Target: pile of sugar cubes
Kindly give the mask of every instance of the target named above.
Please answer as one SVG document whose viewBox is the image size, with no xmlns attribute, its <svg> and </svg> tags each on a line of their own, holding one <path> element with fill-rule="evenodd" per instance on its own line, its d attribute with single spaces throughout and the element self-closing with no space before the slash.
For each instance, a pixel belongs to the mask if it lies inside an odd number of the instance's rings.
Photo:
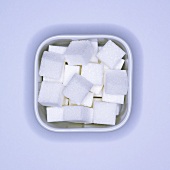
<svg viewBox="0 0 170 170">
<path fill-rule="evenodd" d="M 125 53 L 120 47 L 110 40 L 107 41 L 104 46 L 100 47 L 96 38 L 90 40 L 76 40 L 69 43 L 68 47 L 49 45 L 48 51 L 44 51 L 42 57 L 39 71 L 39 75 L 43 77 L 39 93 L 38 101 L 41 105 L 46 106 L 47 114 L 47 122 L 68 122 L 90 124 L 94 124 L 115 125 L 116 121 L 116 117 L 120 112 L 121 105 L 124 104 L 124 98 L 128 90 L 128 79 L 126 70 L 121 70 L 125 61 L 123 58 Z"/>
</svg>

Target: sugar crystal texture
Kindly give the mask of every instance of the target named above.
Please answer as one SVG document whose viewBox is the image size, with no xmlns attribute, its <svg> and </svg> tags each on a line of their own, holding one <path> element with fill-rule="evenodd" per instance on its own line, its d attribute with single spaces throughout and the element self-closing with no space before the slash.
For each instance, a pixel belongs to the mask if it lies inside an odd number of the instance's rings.
<svg viewBox="0 0 170 170">
<path fill-rule="evenodd" d="M 107 70 L 105 74 L 105 82 L 104 87 L 105 85 L 105 92 L 106 94 L 119 95 L 126 95 L 128 90 L 128 81 L 127 74 L 125 70 Z"/>
<path fill-rule="evenodd" d="M 102 95 L 102 91 L 103 85 L 97 86 L 99 85 L 94 85 L 91 89 L 90 91 L 94 93 L 94 96 L 101 97 Z"/>
<path fill-rule="evenodd" d="M 68 47 L 60 46 L 49 45 L 49 47 L 48 51 L 50 52 L 54 52 L 60 54 L 64 54 L 67 48 Z"/>
<path fill-rule="evenodd" d="M 39 72 L 40 76 L 44 76 L 45 77 L 54 79 L 59 80 L 60 80 L 62 73 L 64 65 L 64 55 L 55 53 L 54 52 L 50 52 L 44 51 L 41 61 L 40 70 Z"/>
<path fill-rule="evenodd" d="M 102 97 L 103 95 L 102 89 L 98 94 L 94 94 L 94 97 Z"/>
<path fill-rule="evenodd" d="M 47 122 L 58 122 L 63 121 L 63 108 L 61 107 L 48 107 L 46 108 L 47 112 Z"/>
<path fill-rule="evenodd" d="M 74 41 L 70 42 L 70 43 L 65 53 L 66 63 L 67 61 L 69 65 L 84 65 L 88 64 L 88 63 L 92 57 L 94 53 L 94 49 L 90 41 L 86 40 L 83 40 L 79 41 Z"/>
<path fill-rule="evenodd" d="M 63 83 L 64 77 L 64 71 L 65 73 L 64 69 L 64 65 L 63 67 L 60 79 L 59 80 L 51 78 L 45 77 L 43 77 L 43 81 L 47 81 L 58 82 Z"/>
<path fill-rule="evenodd" d="M 120 61 L 113 66 L 113 70 L 121 70 L 125 61 L 126 60 L 122 59 Z M 104 66 L 104 71 L 109 70 L 109 67 L 105 65 Z"/>
<path fill-rule="evenodd" d="M 117 108 L 116 115 L 117 117 L 120 113 L 121 109 L 121 104 L 117 104 Z"/>
<path fill-rule="evenodd" d="M 101 48 L 97 55 L 98 59 L 108 66 L 110 69 L 114 69 L 114 67 L 119 61 L 120 63 L 121 58 L 125 55 L 125 52 L 118 46 L 113 42 L 110 40 L 102 47 L 104 48 Z"/>
<path fill-rule="evenodd" d="M 93 102 L 93 93 L 89 92 L 86 96 L 81 104 L 81 105 L 89 107 L 91 107 Z"/>
<path fill-rule="evenodd" d="M 116 118 L 117 112 L 117 106 L 118 108 L 117 104 L 104 102 L 94 101 L 94 105 L 93 107 L 94 111 L 92 112 L 94 112 L 93 119 L 93 123 L 99 124 L 114 125 L 115 125 Z"/>
<path fill-rule="evenodd" d="M 93 109 L 91 108 L 86 107 L 82 106 L 64 106 L 64 121 L 72 122 L 81 123 L 91 123 L 93 118 Z"/>
<path fill-rule="evenodd" d="M 58 80 L 46 77 L 43 77 L 43 81 L 58 82 Z"/>
<path fill-rule="evenodd" d="M 93 103 L 93 93 L 89 92 L 86 96 L 81 104 L 82 105 L 87 107 L 91 107 Z M 69 105 L 75 106 L 76 104 L 70 100 Z"/>
<path fill-rule="evenodd" d="M 41 105 L 46 106 L 61 106 L 63 102 L 63 99 L 64 97 L 62 93 L 64 86 L 60 83 L 55 82 L 51 82 L 43 81 L 41 85 L 41 88 L 39 94 L 38 101 Z"/>
<path fill-rule="evenodd" d="M 90 62 L 94 63 L 98 63 L 98 58 L 96 57 L 98 50 L 98 43 L 97 39 L 93 39 L 92 38 L 91 43 L 94 49 L 94 52 L 92 57 L 90 61 Z"/>
<path fill-rule="evenodd" d="M 93 84 L 83 77 L 77 74 L 74 74 L 74 75 L 69 82 L 66 87 L 65 87 L 63 92 L 64 96 L 65 96 L 70 99 L 73 103 L 80 105 L 83 101 L 86 96 L 90 90 L 92 88 Z"/>
<path fill-rule="evenodd" d="M 117 70 L 121 70 L 125 61 L 124 59 L 121 59 L 114 67 L 113 69 Z"/>
<path fill-rule="evenodd" d="M 99 85 L 99 86 L 103 85 L 103 76 L 104 68 L 102 64 L 88 63 L 90 64 L 88 64 L 84 66 L 82 66 L 82 70 L 81 75 L 87 79 L 88 80 L 95 85 Z"/>
<path fill-rule="evenodd" d="M 79 74 L 80 72 L 80 66 L 73 66 L 65 65 L 64 80 L 63 84 L 66 85 L 67 85 L 67 84 L 71 79 L 75 73 Z"/>
<path fill-rule="evenodd" d="M 103 47 L 103 46 L 99 46 L 98 49 L 98 53 Z"/>
<path fill-rule="evenodd" d="M 120 104 L 124 104 L 124 95 L 115 95 L 107 94 L 105 93 L 105 89 L 103 89 L 102 101 L 116 103 Z"/>
</svg>

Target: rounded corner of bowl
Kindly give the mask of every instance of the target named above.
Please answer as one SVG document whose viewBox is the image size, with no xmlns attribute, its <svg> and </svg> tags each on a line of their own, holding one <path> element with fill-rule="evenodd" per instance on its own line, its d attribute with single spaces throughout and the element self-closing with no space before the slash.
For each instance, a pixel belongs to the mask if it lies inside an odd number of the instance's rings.
<svg viewBox="0 0 170 170">
<path fill-rule="evenodd" d="M 54 36 L 47 38 L 40 43 L 36 51 L 35 59 L 34 72 L 34 110 L 36 118 L 39 124 L 45 129 L 49 131 L 56 132 L 109 132 L 117 130 L 123 127 L 127 122 L 129 118 L 131 113 L 132 101 L 132 87 L 133 65 L 133 61 L 132 52 L 130 47 L 127 42 L 123 39 L 119 37 L 112 35 L 57 35 L 55 36 Z M 128 95 L 128 104 L 128 109 L 126 115 L 122 121 L 118 124 L 110 127 L 102 128 L 91 128 L 87 129 L 83 128 L 71 129 L 59 129 L 51 127 L 43 122 L 43 121 L 40 116 L 40 114 L 38 110 L 37 99 L 36 101 L 37 95 L 37 89 L 36 85 L 37 81 L 38 65 L 37 62 L 39 58 L 40 53 L 44 46 L 50 43 L 51 41 L 59 39 L 66 38 L 66 37 L 71 38 L 75 37 L 84 38 L 91 37 L 113 39 L 118 41 L 126 48 L 128 55 L 129 60 L 130 58 L 130 62 L 128 72 L 130 73 L 129 77 L 130 83 Z"/>
</svg>

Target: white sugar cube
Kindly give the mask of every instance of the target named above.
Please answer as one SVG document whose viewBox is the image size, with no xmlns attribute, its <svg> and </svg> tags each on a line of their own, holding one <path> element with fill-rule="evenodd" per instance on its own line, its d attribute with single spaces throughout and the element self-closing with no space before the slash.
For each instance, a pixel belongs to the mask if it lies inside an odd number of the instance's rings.
<svg viewBox="0 0 170 170">
<path fill-rule="evenodd" d="M 104 69 L 102 64 L 88 63 L 90 64 L 88 64 L 84 66 L 82 66 L 82 70 L 81 75 L 87 79 L 88 80 L 95 85 L 103 85 L 103 75 Z"/>
<path fill-rule="evenodd" d="M 83 101 L 86 96 L 90 90 L 92 88 L 93 84 L 83 77 L 77 74 L 74 74 L 74 75 L 71 79 L 67 85 L 64 89 L 63 94 L 73 102 L 76 104 L 80 105 Z"/>
<path fill-rule="evenodd" d="M 93 93 L 89 92 L 86 96 L 81 104 L 82 105 L 87 107 L 91 107 L 93 103 Z M 73 106 L 77 105 L 75 103 L 70 100 L 69 105 Z"/>
<path fill-rule="evenodd" d="M 103 47 L 103 46 L 99 46 L 98 49 L 98 53 Z"/>
<path fill-rule="evenodd" d="M 61 105 L 65 106 L 69 105 L 69 99 L 65 97 L 64 96 L 63 104 Z"/>
<path fill-rule="evenodd" d="M 97 55 L 98 59 L 108 66 L 110 69 L 114 69 L 114 67 L 120 60 L 125 54 L 125 52 L 118 46 L 113 42 L 110 40 L 109 40 L 98 53 Z"/>
<path fill-rule="evenodd" d="M 110 70 L 109 67 L 104 64 L 104 71 Z"/>
<path fill-rule="evenodd" d="M 69 45 L 65 53 L 65 57 L 67 62 L 68 62 L 69 65 L 85 65 L 89 62 L 92 57 L 94 53 L 94 49 L 90 41 L 86 40 L 82 40 L 80 41 L 72 41 Z"/>
<path fill-rule="evenodd" d="M 47 110 L 47 122 L 58 122 L 63 121 L 63 112 L 64 114 L 63 109 L 62 107 L 48 107 L 46 108 Z"/>
<path fill-rule="evenodd" d="M 102 97 L 103 94 L 102 89 L 98 94 L 94 94 L 94 97 Z"/>
<path fill-rule="evenodd" d="M 59 80 L 46 77 L 43 77 L 43 81 L 47 81 L 58 82 L 63 83 L 64 75 L 64 65 L 63 68 L 60 79 Z"/>
<path fill-rule="evenodd" d="M 42 76 L 58 80 L 61 78 L 62 73 L 64 65 L 64 55 L 55 53 L 54 52 L 50 52 L 44 51 L 41 61 L 40 69 L 39 73 L 41 77 Z"/>
<path fill-rule="evenodd" d="M 76 72 L 78 75 L 80 72 L 80 66 L 73 66 L 65 65 L 64 80 L 63 84 L 66 85 L 67 85 L 67 84 Z"/>
<path fill-rule="evenodd" d="M 97 63 L 98 63 L 98 58 L 96 57 L 98 50 L 98 43 L 97 39 L 93 39 L 92 41 L 91 39 L 91 43 L 94 49 L 94 52 L 92 57 L 90 61 L 90 62 Z"/>
<path fill-rule="evenodd" d="M 67 48 L 68 47 L 60 46 L 49 45 L 49 47 L 48 51 L 50 52 L 54 52 L 60 54 L 64 54 Z"/>
<path fill-rule="evenodd" d="M 103 85 L 99 86 L 98 85 L 94 85 L 91 89 L 90 91 L 94 93 L 94 96 L 98 96 L 102 95 L 102 89 Z"/>
<path fill-rule="evenodd" d="M 121 70 L 125 61 L 126 60 L 122 59 L 120 61 L 113 66 L 113 70 Z M 104 71 L 109 70 L 109 67 L 105 65 L 104 66 Z"/>
<path fill-rule="evenodd" d="M 117 104 L 117 107 L 116 116 L 118 116 L 120 112 L 121 108 L 121 104 Z"/>
<path fill-rule="evenodd" d="M 79 123 L 92 123 L 93 117 L 93 109 L 91 108 L 86 107 L 82 106 L 64 106 L 64 121 Z"/>
<path fill-rule="evenodd" d="M 46 77 L 43 77 L 43 81 L 58 82 L 60 82 L 58 80 Z"/>
<path fill-rule="evenodd" d="M 93 93 L 89 92 L 85 98 L 84 99 L 81 105 L 89 107 L 91 107 L 93 102 Z"/>
<path fill-rule="evenodd" d="M 103 89 L 102 101 L 116 103 L 120 104 L 124 104 L 124 95 L 115 95 L 107 94 L 105 93 L 105 89 Z"/>
<path fill-rule="evenodd" d="M 107 70 L 105 74 L 105 93 L 115 95 L 126 95 L 128 90 L 128 81 L 127 74 L 125 70 Z"/>
<path fill-rule="evenodd" d="M 92 112 L 94 112 L 93 119 L 93 123 L 100 124 L 115 125 L 117 110 L 117 106 L 118 108 L 117 104 L 112 103 L 100 102 L 95 101 L 94 104 L 94 108 L 93 106 L 94 111 Z"/>
<path fill-rule="evenodd" d="M 113 69 L 117 70 L 121 70 L 125 61 L 124 59 L 121 59 L 114 67 Z"/>
<path fill-rule="evenodd" d="M 55 82 L 51 82 L 43 81 L 41 85 L 41 89 L 40 89 L 38 101 L 41 105 L 46 106 L 61 106 L 63 102 L 63 99 L 64 97 L 62 93 L 64 86 L 60 83 Z"/>
</svg>

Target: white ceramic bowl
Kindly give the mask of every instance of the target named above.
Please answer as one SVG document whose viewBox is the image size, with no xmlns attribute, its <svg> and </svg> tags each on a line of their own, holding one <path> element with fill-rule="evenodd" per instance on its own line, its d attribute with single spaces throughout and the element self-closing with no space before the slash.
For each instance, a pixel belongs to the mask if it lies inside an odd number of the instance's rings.
<svg viewBox="0 0 170 170">
<path fill-rule="evenodd" d="M 125 41 L 118 37 L 110 35 L 59 35 L 61 36 L 57 36 L 51 37 L 42 42 L 39 47 L 36 53 L 35 59 L 34 74 L 34 104 L 35 114 L 38 121 L 42 126 L 48 130 L 56 132 L 104 132 L 113 131 L 118 129 L 122 127 L 127 121 L 129 117 L 131 112 L 132 100 L 132 79 L 133 65 L 132 54 L 130 49 L 128 45 Z M 103 45 L 108 41 L 106 40 L 111 40 L 114 42 L 123 49 L 126 53 L 124 57 L 125 61 L 125 63 L 123 67 L 124 70 L 127 70 L 129 83 L 128 92 L 128 93 L 125 98 L 125 102 L 121 109 L 120 113 L 116 120 L 116 125 L 112 126 L 104 125 L 91 125 L 75 124 L 67 122 L 48 123 L 46 117 L 46 108 L 38 103 L 39 84 L 41 83 L 42 79 L 39 75 L 39 68 L 42 55 L 43 51 L 48 50 L 48 46 L 51 45 L 56 45 L 67 46 L 71 40 L 80 40 L 84 39 L 98 39 L 99 45 Z"/>
</svg>

